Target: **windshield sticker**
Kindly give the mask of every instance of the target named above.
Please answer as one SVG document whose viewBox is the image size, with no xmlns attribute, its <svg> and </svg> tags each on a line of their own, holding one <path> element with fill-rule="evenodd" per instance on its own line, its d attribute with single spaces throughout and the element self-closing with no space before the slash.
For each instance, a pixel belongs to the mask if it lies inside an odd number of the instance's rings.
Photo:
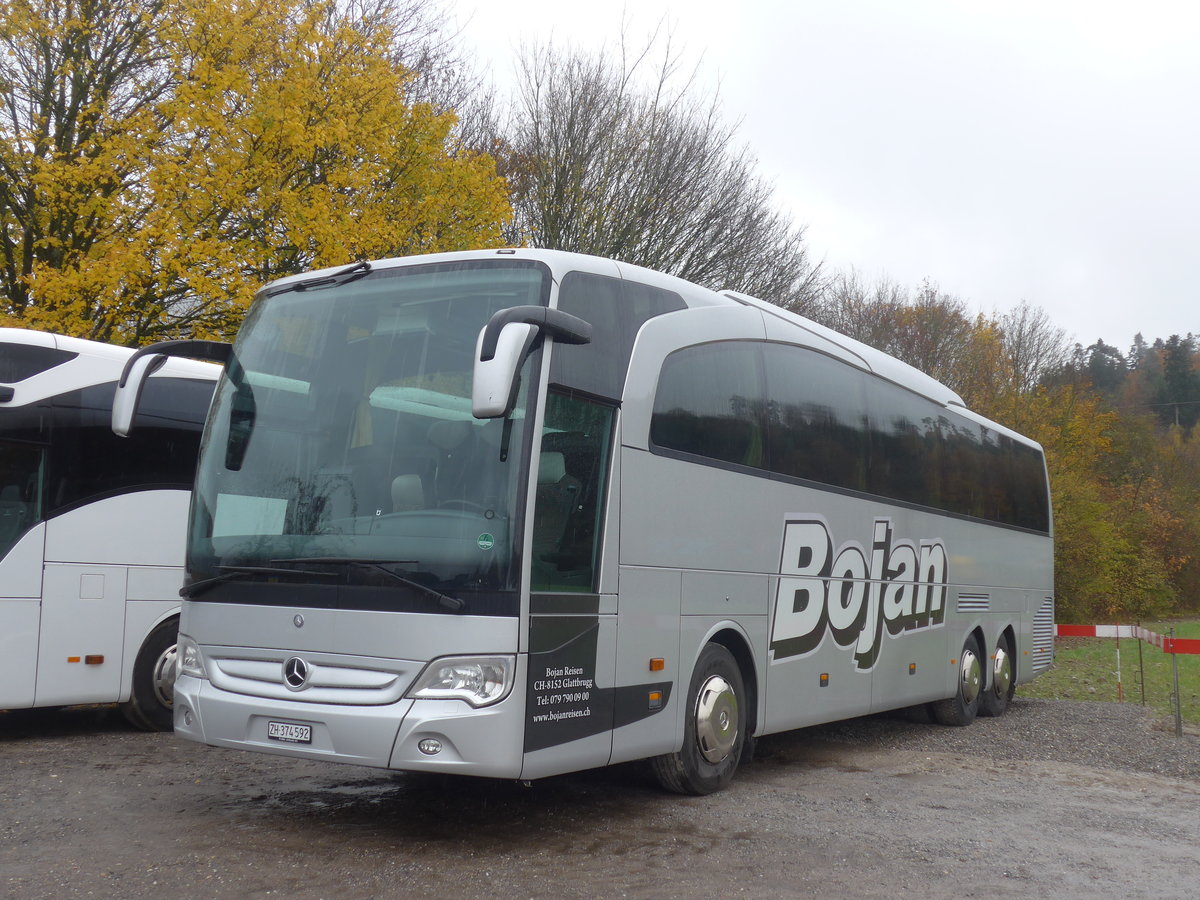
<svg viewBox="0 0 1200 900">
<path fill-rule="evenodd" d="M 816 651 L 829 633 L 838 647 L 853 647 L 857 670 L 870 671 L 878 659 L 883 631 L 894 638 L 906 632 L 942 626 L 944 619 L 949 556 L 941 539 L 895 540 L 891 519 L 875 519 L 870 548 L 849 540 L 835 551 L 828 523 L 818 517 L 786 520 L 770 647 L 774 662 L 806 656 Z"/>
<path fill-rule="evenodd" d="M 490 550 L 495 546 L 495 539 L 493 535 L 489 533 L 482 533 L 477 539 L 477 544 L 480 549 L 485 551 Z"/>
</svg>

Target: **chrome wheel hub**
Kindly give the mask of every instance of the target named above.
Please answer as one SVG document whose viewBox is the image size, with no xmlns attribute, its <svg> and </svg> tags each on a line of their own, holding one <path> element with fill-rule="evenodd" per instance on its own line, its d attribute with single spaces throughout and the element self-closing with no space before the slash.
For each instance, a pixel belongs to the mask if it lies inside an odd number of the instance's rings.
<svg viewBox="0 0 1200 900">
<path fill-rule="evenodd" d="M 965 649 L 962 656 L 960 673 L 961 681 L 961 690 L 963 701 L 969 705 L 980 695 L 982 683 L 982 667 L 979 659 L 973 650 Z"/>
<path fill-rule="evenodd" d="M 176 645 L 172 645 L 163 652 L 157 659 L 153 670 L 152 681 L 155 695 L 159 702 L 168 707 L 173 707 L 174 686 L 176 675 L 176 664 L 177 650 Z"/>
<path fill-rule="evenodd" d="M 1013 674 L 1013 667 L 1011 658 L 1003 646 L 997 648 L 994 659 L 992 676 L 993 692 L 999 696 L 1006 696 L 1012 684 Z"/>
<path fill-rule="evenodd" d="M 720 675 L 712 675 L 702 686 L 697 696 L 695 715 L 697 743 L 702 756 L 710 763 L 716 764 L 728 757 L 737 740 L 738 700 L 731 685 Z"/>
</svg>

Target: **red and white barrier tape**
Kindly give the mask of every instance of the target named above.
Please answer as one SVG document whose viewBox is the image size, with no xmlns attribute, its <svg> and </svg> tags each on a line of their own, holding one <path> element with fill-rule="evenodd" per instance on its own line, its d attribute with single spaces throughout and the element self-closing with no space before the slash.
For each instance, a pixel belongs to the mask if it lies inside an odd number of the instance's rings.
<svg viewBox="0 0 1200 900">
<path fill-rule="evenodd" d="M 1150 631 L 1139 626 L 1121 625 L 1081 625 L 1055 624 L 1055 636 L 1070 637 L 1092 637 L 1140 639 L 1157 647 L 1165 653 L 1184 654 L 1200 654 L 1200 639 L 1175 638 Z"/>
</svg>

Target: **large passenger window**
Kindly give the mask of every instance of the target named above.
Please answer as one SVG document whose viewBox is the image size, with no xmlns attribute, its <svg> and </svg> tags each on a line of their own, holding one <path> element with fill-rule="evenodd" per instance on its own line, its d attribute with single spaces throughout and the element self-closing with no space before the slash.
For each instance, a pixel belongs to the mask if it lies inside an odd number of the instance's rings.
<svg viewBox="0 0 1200 900">
<path fill-rule="evenodd" d="M 759 345 L 751 342 L 723 342 L 690 347 L 671 354 L 664 363 L 656 393 L 649 440 L 655 447 L 745 466 L 760 468 L 765 465 L 764 414 L 765 405 Z"/>
<path fill-rule="evenodd" d="M 1041 452 L 887 380 L 821 353 L 793 345 L 745 341 L 727 341 L 689 347 L 667 356 L 661 372 L 650 429 L 653 450 L 683 453 L 701 462 L 747 466 L 784 479 L 798 479 L 900 502 L 1042 532 L 1049 531 L 1049 501 Z"/>
<path fill-rule="evenodd" d="M 889 498 L 939 508 L 948 508 L 944 502 L 940 472 L 942 464 L 942 438 L 939 420 L 944 421 L 941 408 L 930 401 L 900 387 L 878 379 L 873 379 L 870 402 L 871 412 L 870 457 L 867 491 Z"/>
<path fill-rule="evenodd" d="M 41 519 L 41 490 L 44 450 L 36 446 L 0 440 L 0 560 L 4 557 L 26 531 Z"/>
<path fill-rule="evenodd" d="M 822 354 L 789 345 L 767 344 L 764 348 L 768 398 L 768 437 L 770 468 L 779 474 L 823 483 L 853 490 L 866 490 L 867 453 L 865 377 L 849 366 Z"/>
<path fill-rule="evenodd" d="M 577 395 L 552 392 L 547 399 L 536 494 L 532 541 L 532 589 L 536 591 L 595 591 L 604 499 L 612 435 L 613 407 Z"/>
<path fill-rule="evenodd" d="M 153 378 L 146 382 L 133 432 L 128 439 L 116 437 L 111 430 L 113 383 L 94 385 L 56 397 L 52 402 L 53 437 L 46 480 L 46 510 L 51 515 L 90 499 L 153 487 L 192 487 L 202 429 L 214 386 L 213 382 L 187 379 Z"/>
</svg>

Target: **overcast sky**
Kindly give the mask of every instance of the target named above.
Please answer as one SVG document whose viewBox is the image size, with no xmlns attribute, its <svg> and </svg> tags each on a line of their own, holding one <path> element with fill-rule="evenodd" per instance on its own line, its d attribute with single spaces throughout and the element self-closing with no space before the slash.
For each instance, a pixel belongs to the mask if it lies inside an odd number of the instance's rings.
<svg viewBox="0 0 1200 900">
<path fill-rule="evenodd" d="M 720 92 L 725 112 L 759 160 L 761 175 L 776 186 L 779 205 L 804 225 L 813 254 L 836 268 L 854 266 L 869 279 L 885 275 L 911 288 L 927 277 L 982 312 L 1006 311 L 1024 300 L 1043 308 L 1067 334 L 1087 346 L 1099 337 L 1125 351 L 1138 330 L 1149 339 L 1200 330 L 1200 3 L 1157 0 L 1117 3 L 1106 0 L 790 0 L 636 0 L 593 0 L 577 9 L 562 0 L 451 0 L 465 25 L 464 42 L 477 50 L 501 87 L 511 83 L 514 56 L 523 42 L 547 40 L 589 47 L 615 44 L 624 15 L 629 36 L 640 39 L 665 19 L 688 59 L 700 64 L 700 87 Z"/>
</svg>

